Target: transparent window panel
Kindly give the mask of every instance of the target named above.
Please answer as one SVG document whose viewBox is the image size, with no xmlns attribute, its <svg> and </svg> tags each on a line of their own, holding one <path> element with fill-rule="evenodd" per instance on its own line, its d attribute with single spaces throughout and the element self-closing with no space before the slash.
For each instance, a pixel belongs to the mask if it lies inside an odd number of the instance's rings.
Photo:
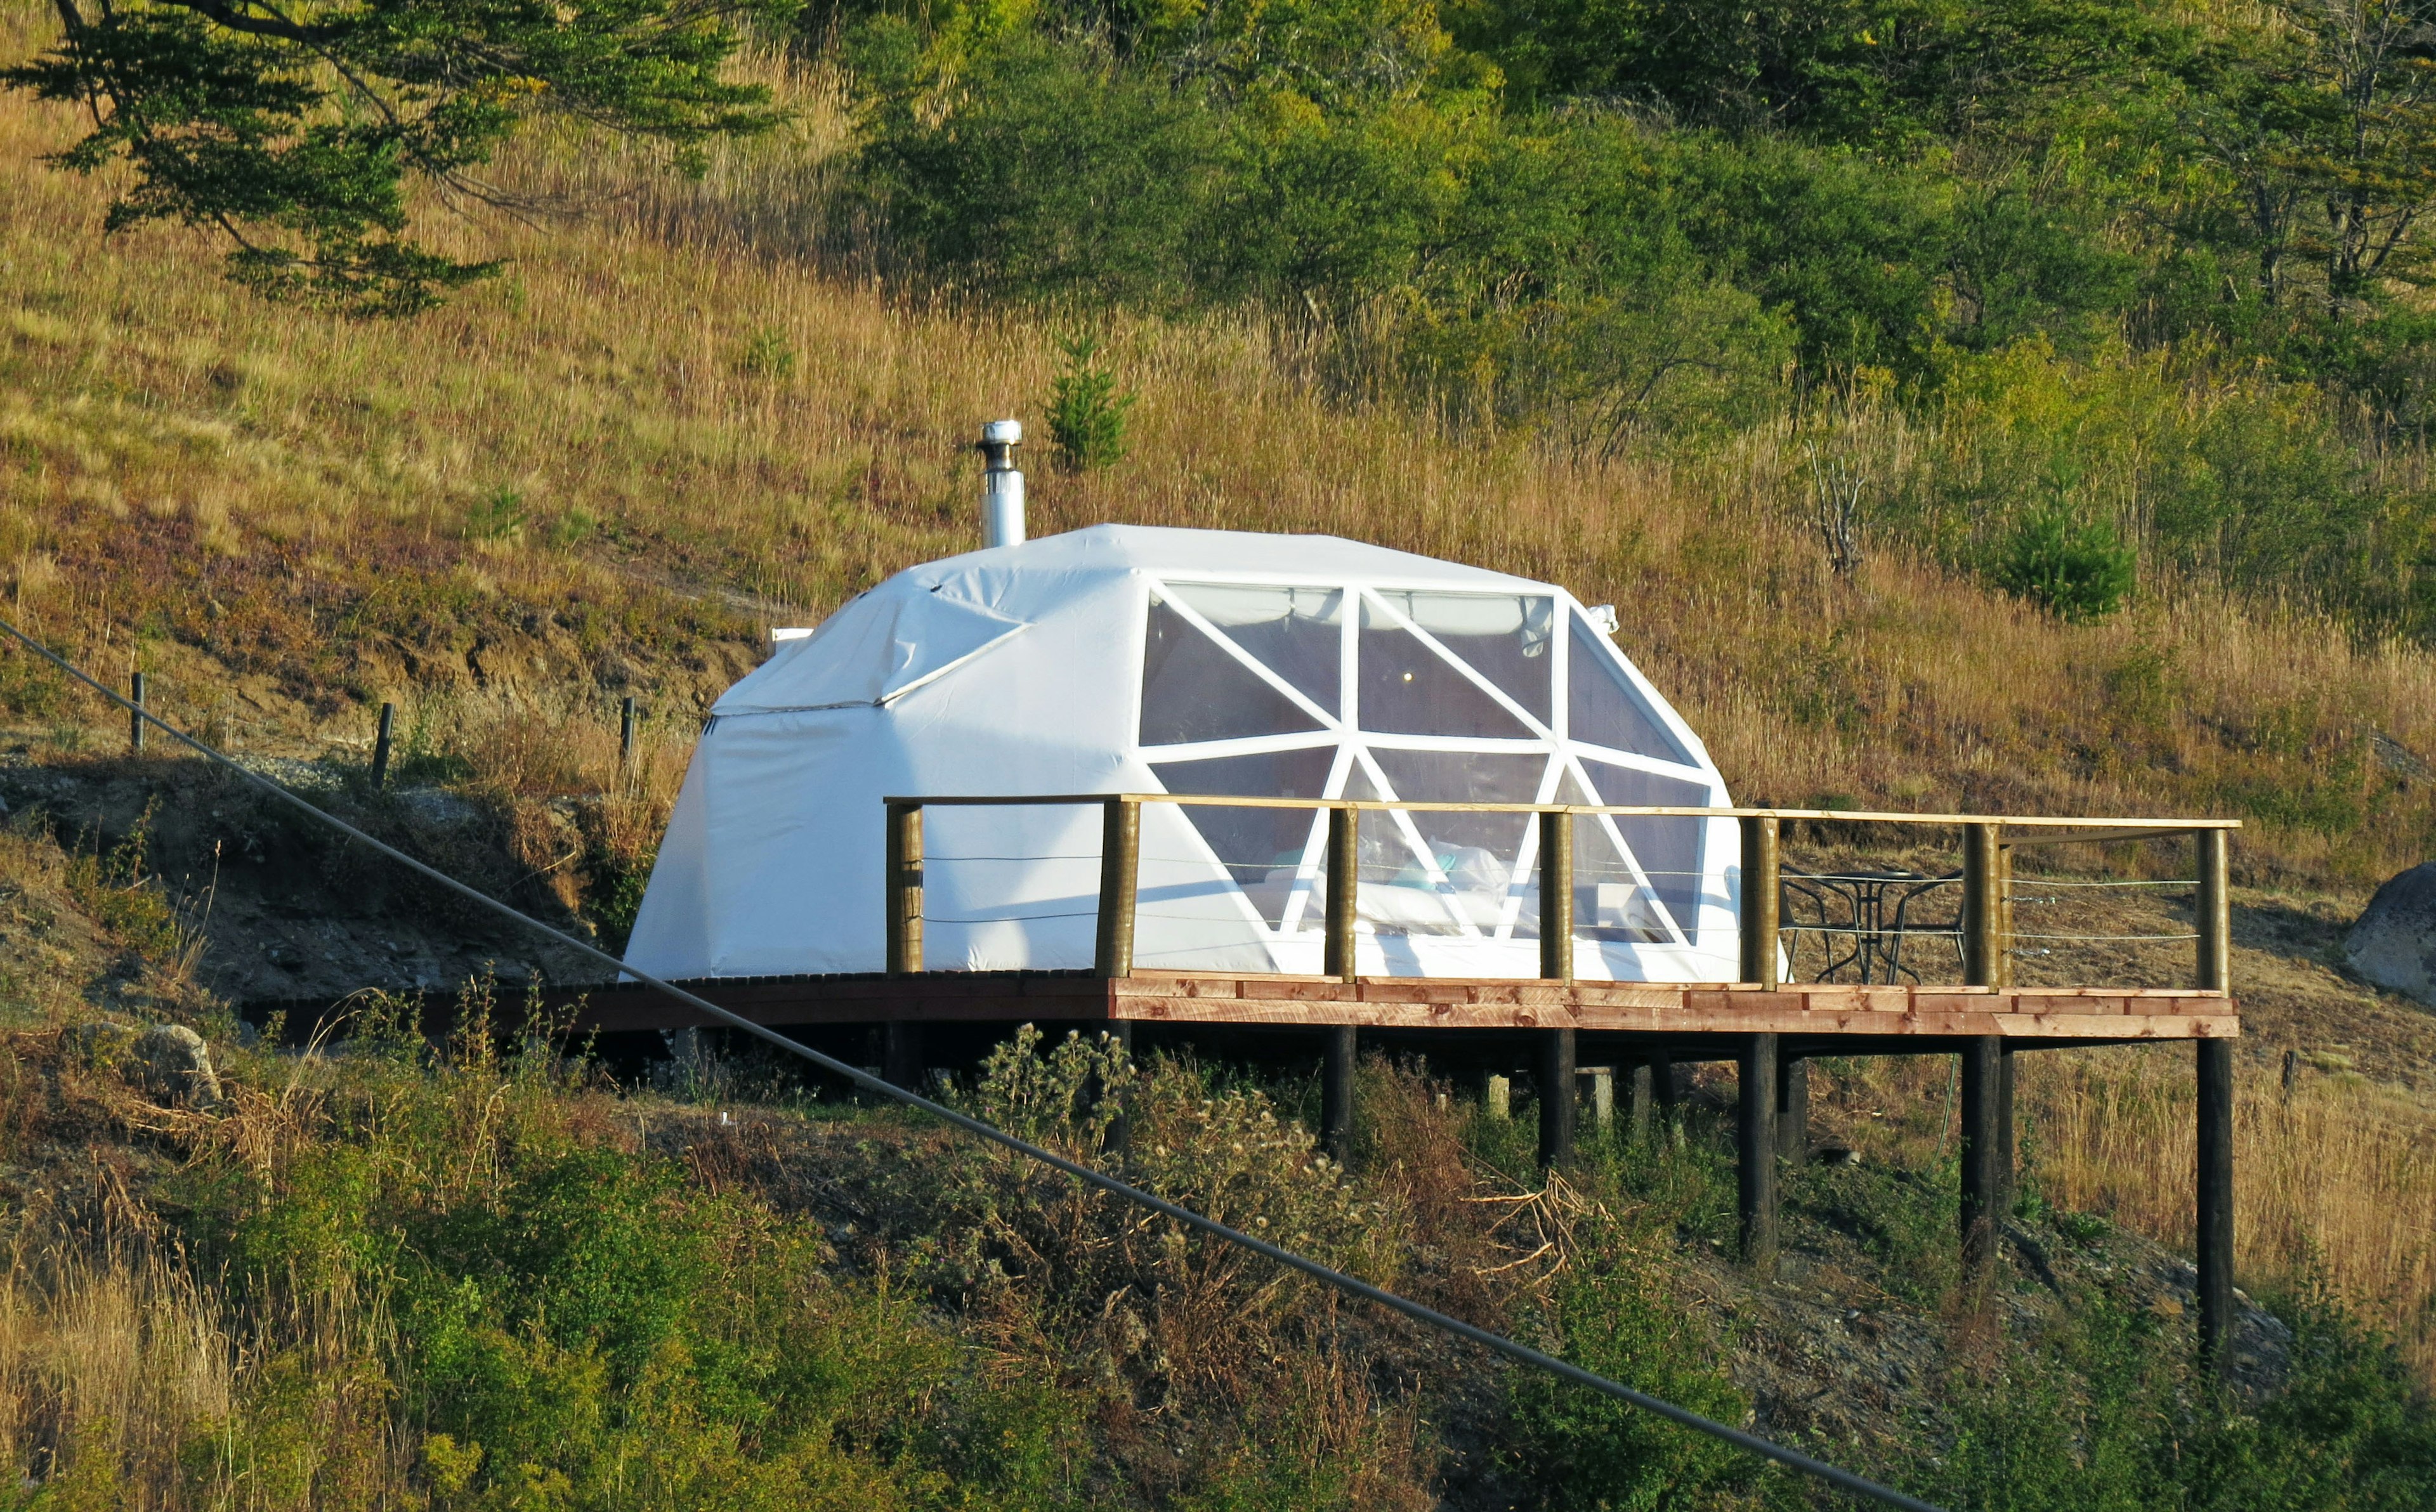
<svg viewBox="0 0 2436 1512">
<path fill-rule="evenodd" d="M 1314 810 L 1299 808 L 1184 806 L 1181 810 L 1273 928 L 1280 921 L 1314 831 Z M 1192 761 L 1154 763 L 1151 769 L 1169 793 L 1318 798 L 1323 795 L 1336 750 L 1328 746 Z"/>
<path fill-rule="evenodd" d="M 1616 827 L 1669 911 L 1688 935 L 1695 928 L 1702 877 L 1702 847 L 1708 821 L 1695 816 L 1614 816 Z M 1707 806 L 1713 799 L 1709 786 L 1590 759 L 1585 765 L 1605 804 L 1619 806 L 1684 807 Z"/>
<path fill-rule="evenodd" d="M 1544 724 L 1551 721 L 1553 678 L 1551 648 L 1555 613 L 1554 600 L 1543 596 L 1459 594 L 1382 591 L 1378 597 L 1403 614 Z"/>
<path fill-rule="evenodd" d="M 1151 599 L 1145 645 L 1140 739 L 1143 745 L 1160 745 L 1319 730 L 1322 726 L 1155 595 Z"/>
<path fill-rule="evenodd" d="M 1364 729 L 1382 733 L 1528 739 L 1533 733 L 1491 696 L 1366 600 L 1363 606 L 1358 645 L 1359 723 Z"/>
<path fill-rule="evenodd" d="M 1491 930 L 1498 926 L 1532 818 L 1528 815 L 1418 811 L 1409 814 L 1433 860 L 1455 892 L 1461 912 L 1477 929 Z M 1549 757 L 1534 754 L 1415 751 L 1372 748 L 1370 754 L 1401 800 L 1534 803 Z"/>
<path fill-rule="evenodd" d="M 1170 582 L 1170 591 L 1261 662 L 1332 715 L 1338 710 L 1342 666 L 1343 591 L 1330 589 Z"/>
<path fill-rule="evenodd" d="M 1579 816 L 1575 826 L 1575 936 L 1582 939 L 1627 944 L 1665 942 L 1672 939 L 1652 901 L 1651 892 L 1641 884 L 1606 825 L 1593 816 Z"/>
<path fill-rule="evenodd" d="M 1572 739 L 1657 759 L 1693 765 L 1693 757 L 1669 735 L 1616 665 L 1612 649 L 1580 620 L 1575 617 L 1569 690 L 1569 734 Z"/>
</svg>

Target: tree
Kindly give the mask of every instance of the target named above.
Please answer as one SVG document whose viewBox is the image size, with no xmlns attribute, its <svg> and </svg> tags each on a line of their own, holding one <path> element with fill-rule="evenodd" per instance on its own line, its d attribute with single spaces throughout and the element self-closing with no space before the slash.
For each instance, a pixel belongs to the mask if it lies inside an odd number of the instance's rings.
<svg viewBox="0 0 2436 1512">
<path fill-rule="evenodd" d="M 409 239 L 408 186 L 414 180 L 450 199 L 513 206 L 516 199 L 480 175 L 499 147 L 530 119 L 556 116 L 664 143 L 689 167 L 707 139 L 763 130 L 777 119 L 765 90 L 722 78 L 746 16 L 783 17 L 792 0 L 136 0 L 87 14 L 77 0 L 54 0 L 63 29 L 52 50 L 0 73 L 0 85 L 78 106 L 93 128 L 54 162 L 85 174 L 123 161 L 134 174 L 104 222 L 110 233 L 156 219 L 215 229 L 235 244 L 228 262 L 235 278 L 267 295 L 308 297 L 358 314 L 411 314 L 497 266 L 452 259 Z"/>
</svg>

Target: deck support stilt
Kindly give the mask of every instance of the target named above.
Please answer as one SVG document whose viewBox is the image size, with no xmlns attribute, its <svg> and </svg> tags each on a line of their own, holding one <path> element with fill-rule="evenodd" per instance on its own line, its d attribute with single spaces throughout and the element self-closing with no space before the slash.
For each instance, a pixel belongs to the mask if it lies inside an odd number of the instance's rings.
<svg viewBox="0 0 2436 1512">
<path fill-rule="evenodd" d="M 1677 1099 L 1677 1086 L 1671 1051 L 1661 1051 L 1652 1053 L 1649 1059 L 1652 1088 L 1652 1108 L 1657 1121 L 1658 1137 L 1671 1147 L 1680 1145 L 1682 1133 Z"/>
<path fill-rule="evenodd" d="M 2010 1143 L 2000 1131 L 2001 1091 L 2003 1054 L 1999 1036 L 1974 1036 L 1960 1053 L 1960 1117 L 1961 1121 L 1960 1224 L 1965 1280 L 1972 1287 L 1983 1286 L 1992 1272 L 2005 1181 L 1999 1154 Z"/>
<path fill-rule="evenodd" d="M 1651 1143 L 1655 1095 L 1655 1069 L 1652 1058 L 1644 1056 L 1633 1059 L 1622 1067 L 1626 1107 L 1626 1137 L 1630 1147 L 1646 1150 Z"/>
<path fill-rule="evenodd" d="M 1765 1275 L 1773 1271 L 1778 1248 L 1777 1167 L 1779 1141 L 1776 1121 L 1779 1036 L 1772 1033 L 1744 1035 L 1739 1058 L 1737 1141 L 1738 1187 L 1742 1252 L 1746 1261 Z"/>
<path fill-rule="evenodd" d="M 1321 1140 L 1328 1155 L 1341 1165 L 1349 1163 L 1352 1146 L 1356 1069 L 1358 1058 L 1358 1030 L 1349 1024 L 1323 1028 Z"/>
<path fill-rule="evenodd" d="M 2015 1120 L 2016 1057 L 2012 1042 L 1999 1036 L 1996 1094 L 1997 1180 L 1996 1208 L 1999 1214 L 2011 1213 L 2018 1191 L 2017 1133 Z"/>
<path fill-rule="evenodd" d="M 1578 1089 L 1576 1084 L 1576 1032 L 1570 1028 L 1540 1031 L 1538 1082 L 1540 1135 L 1539 1155 L 1541 1166 L 1549 1170 L 1572 1165 L 1575 1157 Z"/>
<path fill-rule="evenodd" d="M 1776 1083 L 1778 1149 L 1782 1157 L 1799 1163 L 1806 1160 L 1809 1153 L 1809 1119 L 1810 1104 L 1808 1066 L 1806 1058 L 1781 1055 Z"/>
<path fill-rule="evenodd" d="M 2220 1377 L 2229 1370 L 2234 1319 L 2234 1098 L 2231 1041 L 2205 1037 L 2196 1042 L 2198 1083 L 2196 1228 L 2200 1340 L 2204 1357 Z"/>
<path fill-rule="evenodd" d="M 882 1078 L 891 1084 L 904 1089 L 921 1092 L 924 1073 L 923 1026 L 919 1021 L 892 1020 L 885 1025 L 882 1065 Z"/>
</svg>

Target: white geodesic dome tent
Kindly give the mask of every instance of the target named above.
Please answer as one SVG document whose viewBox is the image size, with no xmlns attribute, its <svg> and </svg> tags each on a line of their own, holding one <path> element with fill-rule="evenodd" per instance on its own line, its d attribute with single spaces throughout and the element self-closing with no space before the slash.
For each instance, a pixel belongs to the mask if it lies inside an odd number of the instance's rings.
<svg viewBox="0 0 2436 1512">
<path fill-rule="evenodd" d="M 807 638 L 792 641 L 719 700 L 688 769 L 626 956 L 662 977 L 703 978 L 869 971 L 883 967 L 884 797 L 1116 792 L 1723 807 L 1728 793 L 1698 739 L 1570 595 L 1547 584 L 1333 538 L 1105 526 L 950 558 L 903 572 L 848 603 Z M 1324 816 L 1313 810 L 1143 805 L 1136 968 L 1317 972 L 1322 965 Z M 1371 975 L 1529 978 L 1538 972 L 1537 827 L 1527 816 L 1372 811 L 1362 822 L 1358 969 Z M 1092 963 L 1101 821 L 1097 808 L 934 808 L 926 814 L 926 965 L 931 969 L 1084 968 Z M 1725 981 L 1736 976 L 1735 826 L 1707 817 L 1600 816 L 1576 822 L 1577 974 L 1616 980 Z"/>
</svg>

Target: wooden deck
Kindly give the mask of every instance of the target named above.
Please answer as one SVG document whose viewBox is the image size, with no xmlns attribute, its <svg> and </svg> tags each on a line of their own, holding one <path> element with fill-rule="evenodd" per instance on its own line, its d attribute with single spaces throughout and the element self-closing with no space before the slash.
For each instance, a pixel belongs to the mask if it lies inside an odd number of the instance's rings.
<svg viewBox="0 0 2436 1512">
<path fill-rule="evenodd" d="M 695 980 L 682 984 L 731 1011 L 769 1026 L 898 1022 L 1101 1022 L 1319 1028 L 1341 1025 L 1380 1031 L 1566 1029 L 1670 1036 L 1771 1034 L 1803 1037 L 1946 1038 L 1990 1035 L 2045 1044 L 2233 1038 L 2240 1034 L 2236 1003 L 2222 991 L 1946 986 L 1752 985 L 1366 977 L 1349 982 L 1322 977 L 1140 972 L 1122 978 L 1042 971 Z M 591 990 L 583 999 L 581 1026 L 604 1032 L 692 1028 L 711 1020 L 647 987 L 622 985 Z"/>
</svg>

